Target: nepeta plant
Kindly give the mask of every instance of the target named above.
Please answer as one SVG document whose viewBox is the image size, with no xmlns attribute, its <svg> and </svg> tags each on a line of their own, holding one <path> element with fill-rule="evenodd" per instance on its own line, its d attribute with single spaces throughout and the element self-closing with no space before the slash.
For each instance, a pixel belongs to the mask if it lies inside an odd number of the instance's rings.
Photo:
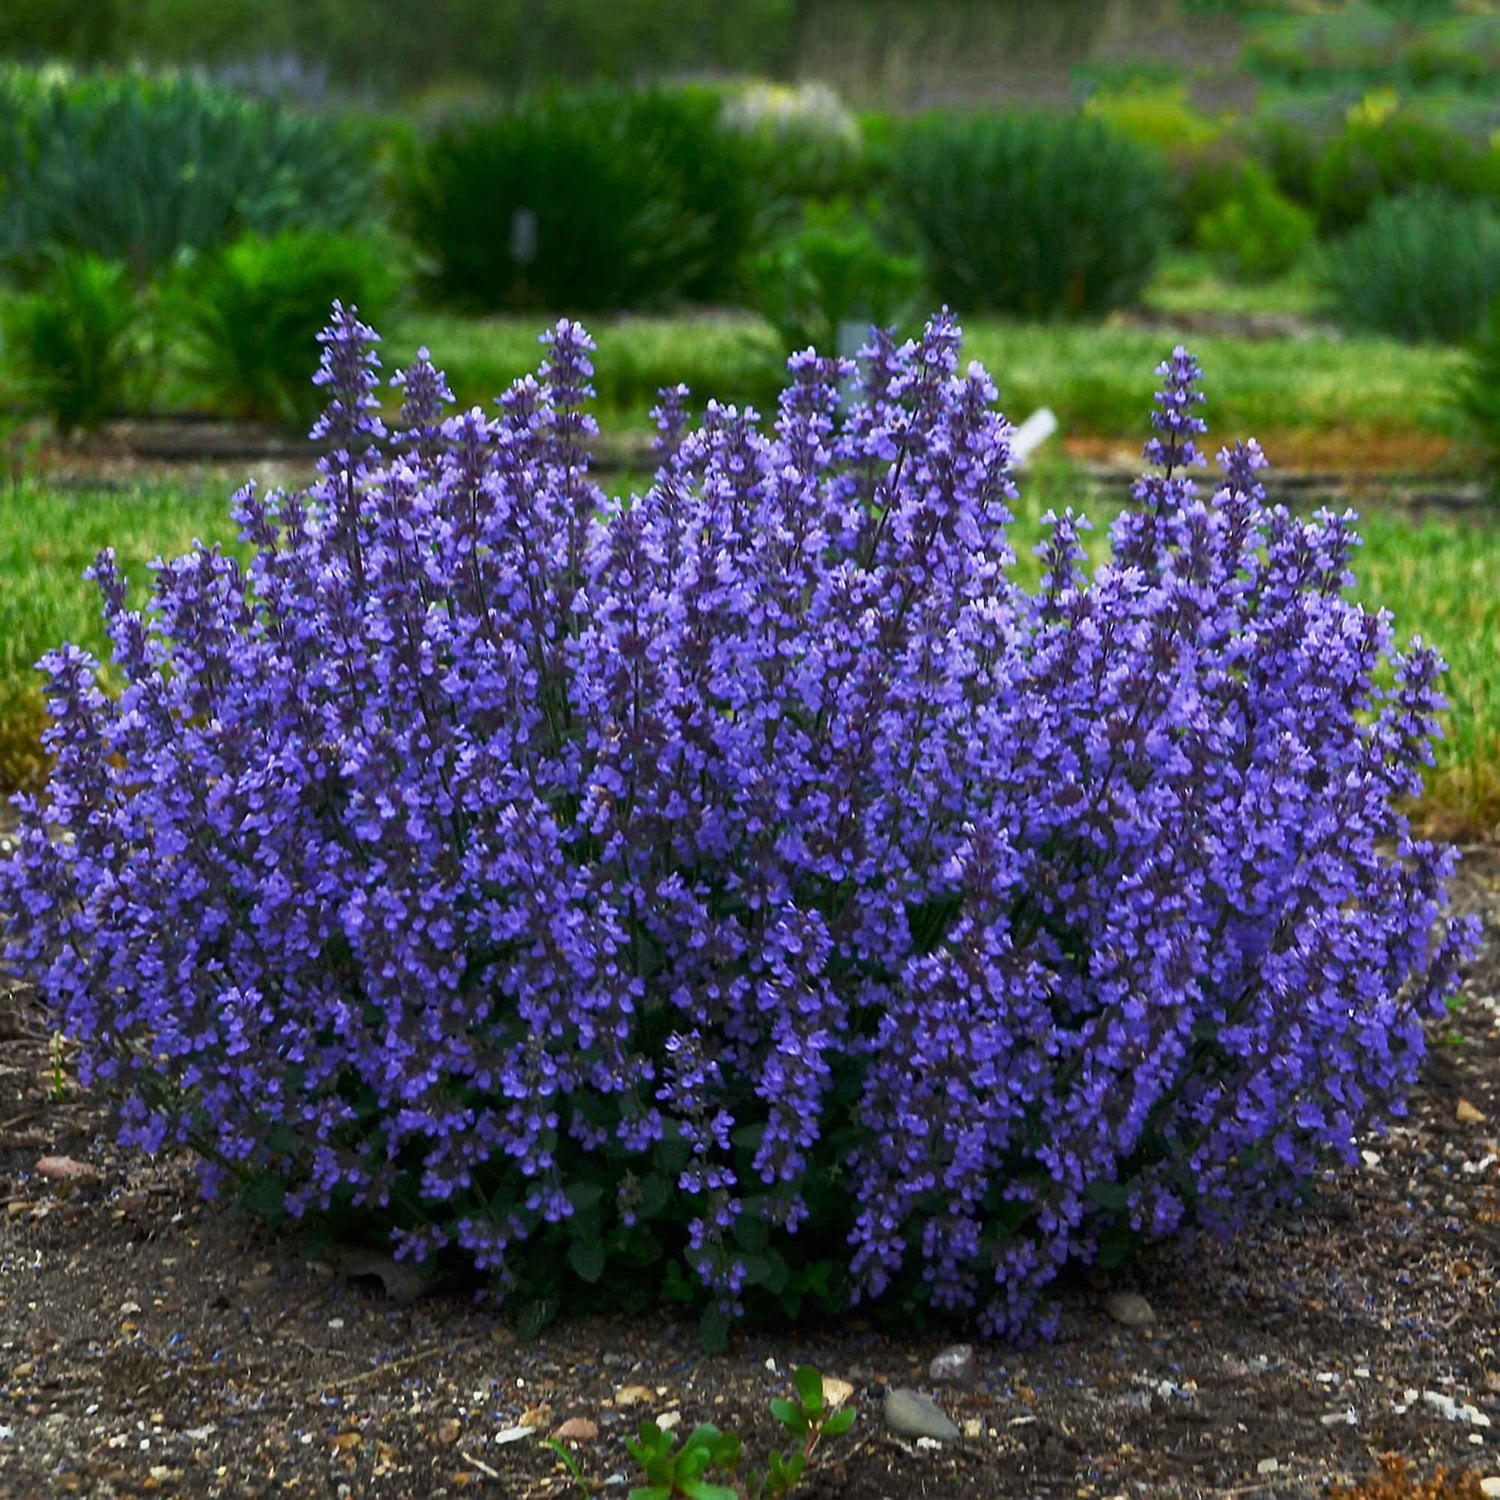
<svg viewBox="0 0 1500 1500">
<path fill-rule="evenodd" d="M 540 370 L 484 412 L 444 416 L 449 392 L 425 356 L 395 379 L 404 403 L 393 432 L 377 414 L 375 334 L 341 308 L 324 338 L 320 477 L 307 493 L 237 496 L 249 567 L 206 547 L 160 565 L 150 615 L 134 613 L 110 553 L 95 564 L 122 693 L 106 698 L 87 655 L 68 645 L 47 658 L 56 768 L 3 872 L 12 956 L 81 1044 L 81 1076 L 120 1091 L 125 1141 L 200 1152 L 209 1189 L 238 1179 L 259 1203 L 389 1236 L 404 1256 L 463 1253 L 539 1318 L 579 1279 L 706 1301 L 709 1333 L 749 1303 L 875 1299 L 973 1314 L 996 1333 L 1046 1328 L 1040 1295 L 1068 1260 L 1116 1262 L 1139 1240 L 1235 1225 L 1399 1106 L 1473 929 L 1442 916 L 1453 852 L 1411 839 L 1396 800 L 1419 790 L 1443 664 L 1424 646 L 1393 653 L 1391 621 L 1345 599 L 1354 518 L 1265 507 L 1254 443 L 1225 450 L 1211 495 L 1196 486 L 1198 368 L 1181 349 L 1164 366 L 1148 475 L 1113 531 L 1113 561 L 1086 574 L 1078 516 L 1050 515 L 1039 590 L 1012 578 L 1007 428 L 946 314 L 912 344 L 875 333 L 857 365 L 799 353 L 773 423 L 716 403 L 690 428 L 681 387 L 663 394 L 656 481 L 630 501 L 608 498 L 588 476 L 590 340 L 561 321 Z"/>
</svg>

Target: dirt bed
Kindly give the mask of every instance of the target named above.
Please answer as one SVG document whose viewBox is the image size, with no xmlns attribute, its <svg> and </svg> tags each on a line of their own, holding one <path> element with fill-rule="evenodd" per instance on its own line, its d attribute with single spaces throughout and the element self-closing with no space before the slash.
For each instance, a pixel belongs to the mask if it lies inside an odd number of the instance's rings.
<svg viewBox="0 0 1500 1500">
<path fill-rule="evenodd" d="M 704 1356 L 692 1327 L 663 1319 L 565 1319 L 524 1344 L 494 1312 L 461 1295 L 393 1301 L 378 1278 L 346 1275 L 196 1198 L 190 1163 L 121 1152 L 108 1144 L 104 1111 L 66 1085 L 58 1101 L 46 1021 L 23 992 L 10 992 L 0 1014 L 0 1496 L 328 1496 L 579 1495 L 579 1485 L 539 1440 L 573 1418 L 598 1435 L 569 1444 L 590 1490 L 623 1497 L 636 1476 L 622 1441 L 644 1415 L 717 1422 L 762 1456 L 776 1436 L 767 1408 L 800 1362 L 851 1383 L 860 1417 L 798 1494 L 830 1497 L 1305 1497 L 1325 1494 L 1331 1480 L 1367 1477 L 1381 1451 L 1396 1450 L 1422 1475 L 1448 1464 L 1500 1475 L 1500 1343 L 1496 1299 L 1500 1213 L 1500 850 L 1472 850 L 1456 892 L 1462 906 L 1485 913 L 1488 945 L 1466 977 L 1466 1003 L 1432 1031 L 1432 1054 L 1407 1124 L 1368 1145 L 1362 1165 L 1325 1174 L 1304 1206 L 1228 1245 L 1159 1256 L 1120 1284 L 1147 1298 L 1157 1321 L 1138 1331 L 1110 1320 L 1100 1285 L 1068 1290 L 1060 1340 L 1031 1350 L 982 1345 L 972 1385 L 934 1386 L 927 1365 L 951 1337 L 931 1332 L 893 1338 L 860 1320 L 736 1338 L 726 1355 Z M 956 1444 L 915 1446 L 885 1432 L 881 1405 L 888 1385 L 927 1390 L 969 1435 Z M 70 1190 L 35 1170 L 43 1155 L 67 1155 L 100 1175 Z"/>
</svg>

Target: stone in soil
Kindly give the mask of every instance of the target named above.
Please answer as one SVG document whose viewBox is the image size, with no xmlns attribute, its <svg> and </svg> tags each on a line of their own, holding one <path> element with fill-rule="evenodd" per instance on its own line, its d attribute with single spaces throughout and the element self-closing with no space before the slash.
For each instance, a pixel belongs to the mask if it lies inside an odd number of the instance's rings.
<svg viewBox="0 0 1500 1500">
<path fill-rule="evenodd" d="M 931 1360 L 928 1371 L 929 1377 L 934 1383 L 959 1386 L 968 1386 L 973 1384 L 977 1377 L 977 1363 L 973 1346 L 969 1344 L 957 1344 L 944 1349 Z"/>
<path fill-rule="evenodd" d="M 1154 1325 L 1156 1316 L 1149 1302 L 1140 1294 L 1132 1292 L 1116 1292 L 1108 1295 L 1103 1302 L 1104 1311 L 1116 1322 L 1128 1328 L 1143 1329 Z"/>
<path fill-rule="evenodd" d="M 906 1388 L 892 1388 L 887 1393 L 884 1406 L 884 1417 L 887 1428 L 897 1436 L 914 1440 L 925 1438 L 941 1442 L 952 1441 L 960 1436 L 959 1429 L 929 1397 Z"/>
</svg>

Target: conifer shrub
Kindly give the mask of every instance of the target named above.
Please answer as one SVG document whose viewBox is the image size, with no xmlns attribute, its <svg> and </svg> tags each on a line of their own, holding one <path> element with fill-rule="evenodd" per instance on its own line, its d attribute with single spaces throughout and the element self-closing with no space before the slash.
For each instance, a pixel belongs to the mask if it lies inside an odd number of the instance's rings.
<svg viewBox="0 0 1500 1500">
<path fill-rule="evenodd" d="M 1441 660 L 1344 596 L 1356 534 L 1350 514 L 1300 519 L 1264 503 L 1253 442 L 1220 453 L 1220 478 L 1198 484 L 1198 368 L 1183 349 L 1164 364 L 1148 473 L 1112 532 L 1112 560 L 1087 572 L 1076 514 L 1049 515 L 1037 590 L 1013 577 L 1007 427 L 945 313 L 911 344 L 875 333 L 857 363 L 797 354 L 773 421 L 715 403 L 692 425 L 679 387 L 662 394 L 658 470 L 645 495 L 612 500 L 588 474 L 590 340 L 567 320 L 548 334 L 545 362 L 486 413 L 444 414 L 445 382 L 424 355 L 394 379 L 404 403 L 392 432 L 377 416 L 375 335 L 340 308 L 324 339 L 320 477 L 307 492 L 237 495 L 247 565 L 206 546 L 162 564 L 148 612 L 133 611 L 110 552 L 95 563 L 121 694 L 105 697 L 89 656 L 67 645 L 47 657 L 53 770 L 0 874 L 9 952 L 79 1043 L 81 1079 L 119 1094 L 125 1142 L 197 1151 L 207 1185 L 259 1208 L 385 1239 L 417 1262 L 458 1254 L 485 1271 L 533 1328 L 561 1303 L 673 1296 L 700 1304 L 711 1341 L 737 1312 L 865 1302 L 971 1318 L 996 1334 L 1047 1330 L 1046 1289 L 1069 1262 L 1116 1266 L 1144 1242 L 1242 1224 L 1399 1108 L 1474 929 L 1444 915 L 1453 851 L 1411 838 L 1398 803 L 1418 788 L 1438 709 Z"/>
</svg>

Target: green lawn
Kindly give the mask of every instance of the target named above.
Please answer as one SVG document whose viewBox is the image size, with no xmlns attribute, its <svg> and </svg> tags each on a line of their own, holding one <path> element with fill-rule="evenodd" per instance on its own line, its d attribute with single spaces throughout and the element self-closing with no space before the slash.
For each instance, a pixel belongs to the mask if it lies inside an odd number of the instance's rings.
<svg viewBox="0 0 1500 1500">
<path fill-rule="evenodd" d="M 1406 346 L 1387 340 L 1317 338 L 1298 343 L 1200 335 L 1187 340 L 1205 368 L 1212 426 L 1223 437 L 1294 430 L 1449 433 L 1454 426 L 1444 389 L 1461 356 L 1450 349 Z M 1172 351 L 1173 332 L 1099 326 L 1021 324 L 976 318 L 965 323 L 965 354 L 986 364 L 1000 390 L 1002 407 L 1018 419 L 1044 404 L 1056 411 L 1064 434 L 1127 438 L 1142 435 L 1154 385 L 1153 368 Z M 598 343 L 596 380 L 605 428 L 642 427 L 660 386 L 681 381 L 689 385 L 699 403 L 711 397 L 773 408 L 782 370 L 770 329 L 751 315 L 716 314 L 709 317 L 599 318 L 587 324 Z M 447 372 L 460 403 L 488 405 L 513 379 L 535 368 L 542 353 L 536 337 L 549 320 L 543 315 L 472 319 L 424 312 L 389 328 L 381 354 L 389 367 L 405 366 L 421 343 Z"/>
<path fill-rule="evenodd" d="M 229 487 L 196 490 L 157 484 L 124 493 L 85 490 L 62 492 L 32 486 L 0 491 L 0 562 L 6 586 L 0 592 L 0 782 L 10 787 L 36 766 L 35 737 L 42 721 L 34 663 L 42 653 L 67 638 L 102 654 L 104 647 L 94 592 L 80 576 L 101 546 L 113 545 L 139 596 L 149 585 L 149 559 L 182 550 L 196 538 L 235 544 L 228 509 Z M 1366 544 L 1356 557 L 1357 593 L 1366 604 L 1391 608 L 1401 638 L 1419 632 L 1442 651 L 1451 666 L 1446 734 L 1425 806 L 1448 831 L 1473 833 L 1500 824 L 1500 553 L 1500 513 L 1487 520 L 1413 522 L 1378 512 L 1363 523 Z M 1082 487 L 1070 465 L 1054 460 L 1024 475 L 1013 539 L 1025 570 L 1032 566 L 1029 549 L 1040 536 L 1039 517 L 1047 507 L 1074 504 L 1096 518 L 1095 546 L 1102 546 L 1114 504 Z M 641 476 L 621 476 L 616 485 L 626 491 L 642 486 Z"/>
</svg>

